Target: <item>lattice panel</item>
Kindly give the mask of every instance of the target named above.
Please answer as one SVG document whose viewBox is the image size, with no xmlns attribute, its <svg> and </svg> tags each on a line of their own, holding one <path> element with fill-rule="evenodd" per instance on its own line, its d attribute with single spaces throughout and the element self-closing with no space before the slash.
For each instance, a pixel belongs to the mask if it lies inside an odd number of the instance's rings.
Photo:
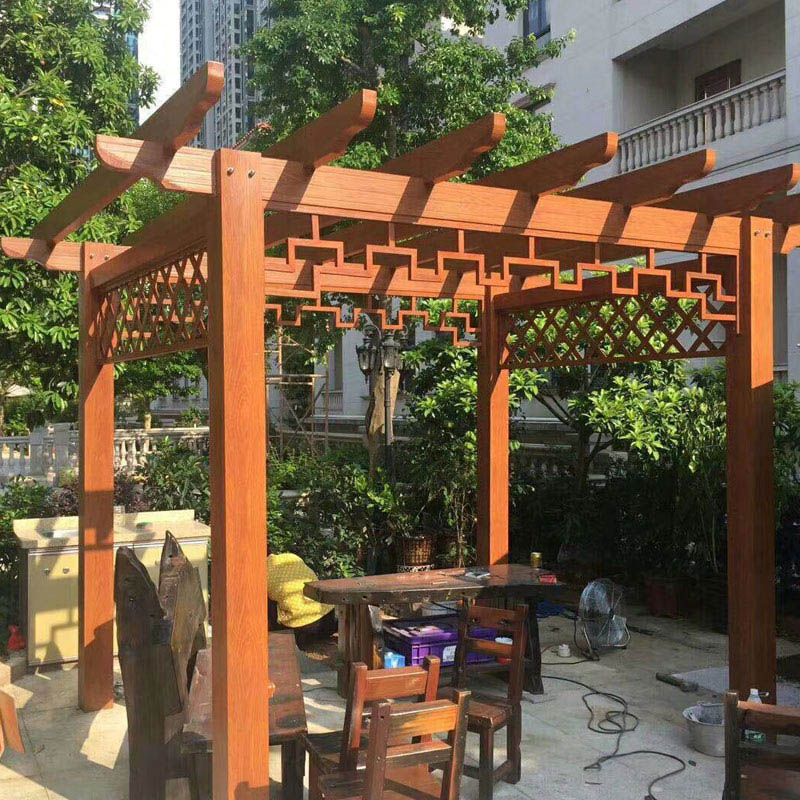
<svg viewBox="0 0 800 800">
<path fill-rule="evenodd" d="M 700 318 L 700 301 L 675 299 L 648 293 L 638 297 L 617 296 L 606 299 L 572 303 L 511 314 L 508 318 L 509 332 L 507 338 L 508 354 L 503 363 L 503 368 L 551 368 L 592 364 L 722 356 L 725 352 L 725 342 L 711 337 L 712 331 L 717 337 L 723 333 L 717 321 Z"/>
<path fill-rule="evenodd" d="M 208 309 L 205 252 L 201 251 L 179 257 L 156 267 L 108 291 L 102 299 L 98 323 L 101 359 L 114 362 L 206 347 Z"/>
</svg>

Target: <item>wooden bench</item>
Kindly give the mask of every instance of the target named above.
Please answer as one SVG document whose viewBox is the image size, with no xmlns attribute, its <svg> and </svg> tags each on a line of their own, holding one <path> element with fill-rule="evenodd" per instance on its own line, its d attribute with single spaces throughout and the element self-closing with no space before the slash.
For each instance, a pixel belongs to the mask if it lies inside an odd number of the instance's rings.
<svg viewBox="0 0 800 800">
<path fill-rule="evenodd" d="M 199 573 L 187 560 L 177 540 L 168 532 L 162 552 L 158 591 L 132 548 L 122 547 L 117 552 L 115 568 L 115 592 L 118 650 L 127 710 L 130 773 L 129 784 L 129 800 L 169 800 L 188 797 L 192 764 L 180 750 L 180 741 L 196 654 L 206 643 L 204 623 L 206 613 Z"/>
<path fill-rule="evenodd" d="M 269 706 L 269 741 L 271 746 L 281 745 L 282 781 L 283 796 L 285 800 L 302 800 L 305 765 L 305 751 L 303 743 L 307 728 L 302 689 L 294 636 L 291 631 L 277 631 L 269 633 L 269 672 L 273 688 Z M 198 654 L 190 693 L 181 750 L 193 762 L 193 800 L 211 800 L 211 764 L 213 748 L 213 734 L 211 704 L 212 676 L 212 651 L 210 647 Z"/>
<path fill-rule="evenodd" d="M 725 699 L 725 783 L 723 800 L 800 800 L 800 744 L 796 739 L 800 734 L 800 708 L 741 702 L 736 692 L 726 692 Z M 766 734 L 766 743 L 758 743 L 744 739 L 744 730 L 760 731 Z M 782 737 L 795 737 L 795 741 L 788 745 Z"/>
</svg>

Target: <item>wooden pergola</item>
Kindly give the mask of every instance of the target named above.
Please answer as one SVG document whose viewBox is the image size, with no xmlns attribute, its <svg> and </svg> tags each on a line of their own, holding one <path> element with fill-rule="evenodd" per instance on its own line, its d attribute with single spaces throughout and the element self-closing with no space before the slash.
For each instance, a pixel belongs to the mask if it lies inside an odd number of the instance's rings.
<svg viewBox="0 0 800 800">
<path fill-rule="evenodd" d="M 223 87 L 222 65 L 209 62 L 129 138 L 96 137 L 97 168 L 36 226 L 29 239 L 4 238 L 6 255 L 78 274 L 80 283 L 80 705 L 89 712 L 112 704 L 114 363 L 207 347 L 210 379 L 214 777 L 214 798 L 267 798 L 269 789 L 267 712 L 266 429 L 264 346 L 265 311 L 281 325 L 300 325 L 306 313 L 327 313 L 333 326 L 353 329 L 364 312 L 391 330 L 413 321 L 451 334 L 456 344 L 479 344 L 479 563 L 492 564 L 508 560 L 508 390 L 510 369 L 676 358 L 726 357 L 728 368 L 728 553 L 731 686 L 744 693 L 753 685 L 774 695 L 776 681 L 772 431 L 773 338 L 772 257 L 800 245 L 800 196 L 785 196 L 800 178 L 796 164 L 701 188 L 677 191 L 713 170 L 715 153 L 704 149 L 590 185 L 575 187 L 589 170 L 613 159 L 618 136 L 609 132 L 473 183 L 450 182 L 502 139 L 506 119 L 496 113 L 368 172 L 328 165 L 374 117 L 377 94 L 364 90 L 264 152 L 187 148 Z M 68 242 L 67 236 L 142 177 L 187 197 L 123 244 Z M 435 325 L 418 303 L 421 298 L 447 299 L 451 304 Z M 286 255 L 264 255 L 281 243 Z M 378 298 L 395 298 L 393 313 Z"/>
</svg>

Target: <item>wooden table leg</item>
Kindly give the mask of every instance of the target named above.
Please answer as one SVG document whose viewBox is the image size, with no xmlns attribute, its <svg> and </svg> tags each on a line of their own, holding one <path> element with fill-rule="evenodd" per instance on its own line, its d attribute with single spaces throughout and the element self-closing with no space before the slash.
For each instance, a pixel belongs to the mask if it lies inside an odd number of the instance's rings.
<svg viewBox="0 0 800 800">
<path fill-rule="evenodd" d="M 370 670 L 383 667 L 382 648 L 382 628 L 380 607 L 364 604 L 349 604 L 339 607 L 339 651 L 340 663 L 338 671 L 337 690 L 341 697 L 346 697 L 349 690 L 350 665 L 354 662 L 364 662 Z"/>
<path fill-rule="evenodd" d="M 284 800 L 303 800 L 303 781 L 305 773 L 305 749 L 301 739 L 296 739 L 281 745 L 281 767 L 283 796 Z"/>
<path fill-rule="evenodd" d="M 524 682 L 524 689 L 530 693 L 538 695 L 544 694 L 541 672 L 541 648 L 537 612 L 537 601 L 531 598 L 528 602 L 529 609 L 528 620 L 528 657 L 526 664 Z"/>
</svg>

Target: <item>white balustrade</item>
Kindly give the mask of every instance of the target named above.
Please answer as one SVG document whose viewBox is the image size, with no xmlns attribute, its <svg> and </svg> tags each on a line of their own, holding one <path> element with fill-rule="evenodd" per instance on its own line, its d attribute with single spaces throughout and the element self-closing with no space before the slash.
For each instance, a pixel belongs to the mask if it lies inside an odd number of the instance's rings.
<svg viewBox="0 0 800 800">
<path fill-rule="evenodd" d="M 0 437 L 0 485 L 17 476 L 37 478 L 54 484 L 62 472 L 78 469 L 78 432 L 72 424 L 65 423 L 34 430 L 28 436 Z M 193 450 L 200 450 L 206 446 L 208 438 L 208 427 L 194 428 L 122 429 L 115 431 L 114 452 L 114 469 L 129 472 L 135 472 L 144 467 L 150 455 L 158 451 L 165 438 L 181 443 Z"/>
<path fill-rule="evenodd" d="M 655 119 L 622 134 L 619 140 L 619 172 L 626 172 L 671 158 L 762 125 L 785 116 L 785 70 L 743 84 Z"/>
</svg>

